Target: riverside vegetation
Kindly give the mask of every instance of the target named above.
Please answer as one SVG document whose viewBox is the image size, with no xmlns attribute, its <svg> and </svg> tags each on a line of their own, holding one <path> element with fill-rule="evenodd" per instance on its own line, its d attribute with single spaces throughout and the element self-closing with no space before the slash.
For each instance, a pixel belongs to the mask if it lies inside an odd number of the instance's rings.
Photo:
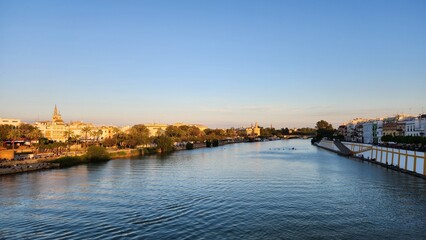
<svg viewBox="0 0 426 240">
<path fill-rule="evenodd" d="M 107 161 L 111 159 L 110 155 L 104 147 L 96 146 L 89 146 L 87 150 L 86 154 L 85 154 L 81 156 L 68 156 L 59 158 L 52 161 L 52 163 L 59 163 L 60 167 L 67 167 L 85 163 L 96 162 L 102 162 Z"/>
<path fill-rule="evenodd" d="M 22 124 L 17 127 L 6 125 L 0 125 L 0 140 L 5 149 L 24 149 L 26 153 L 43 154 L 51 154 L 50 157 L 65 155 L 54 160 L 47 160 L 50 162 L 57 163 L 62 167 L 74 166 L 74 165 L 92 162 L 106 161 L 112 158 L 118 158 L 171 152 L 175 150 L 190 150 L 202 147 L 218 147 L 222 141 L 242 142 L 254 137 L 247 135 L 245 128 L 213 129 L 206 129 L 202 131 L 198 127 L 185 125 L 179 126 L 169 126 L 164 130 L 158 132 L 155 136 L 151 136 L 148 128 L 142 124 L 135 125 L 125 132 L 116 127 L 113 131 L 115 133 L 110 137 L 103 139 L 99 138 L 99 131 L 86 127 L 82 131 L 84 130 L 84 136 L 75 135 L 70 131 L 64 132 L 65 142 L 54 142 L 43 137 L 39 129 L 29 124 Z M 267 128 L 260 127 L 260 138 L 263 139 L 274 137 L 281 137 L 288 134 L 297 135 L 308 135 L 313 133 L 316 129 L 302 128 L 297 131 L 291 131 L 287 128 L 276 129 L 271 127 Z M 79 156 L 67 156 L 71 152 L 75 155 L 85 153 Z M 20 145 L 15 144 L 19 139 Z M 29 143 L 23 146 L 22 142 Z"/>
</svg>

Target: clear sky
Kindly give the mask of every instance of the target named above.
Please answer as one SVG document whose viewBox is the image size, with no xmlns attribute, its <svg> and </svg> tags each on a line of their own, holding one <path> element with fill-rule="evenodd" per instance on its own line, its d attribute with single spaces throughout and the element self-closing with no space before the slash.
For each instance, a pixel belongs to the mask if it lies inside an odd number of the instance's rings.
<svg viewBox="0 0 426 240">
<path fill-rule="evenodd" d="M 0 0 L 0 117 L 30 121 L 50 119 L 56 103 L 65 121 L 78 120 L 100 124 L 122 125 L 155 122 L 169 123 L 178 122 L 202 123 L 212 127 L 246 126 L 255 121 L 264 126 L 289 127 L 315 126 L 316 121 L 324 119 L 336 125 L 356 117 L 378 117 L 397 113 L 418 114 L 426 110 L 426 1 L 403 0 L 363 1 L 300 1 L 246 1 L 229 0 L 221 1 L 104 1 L 8 1 Z"/>
</svg>

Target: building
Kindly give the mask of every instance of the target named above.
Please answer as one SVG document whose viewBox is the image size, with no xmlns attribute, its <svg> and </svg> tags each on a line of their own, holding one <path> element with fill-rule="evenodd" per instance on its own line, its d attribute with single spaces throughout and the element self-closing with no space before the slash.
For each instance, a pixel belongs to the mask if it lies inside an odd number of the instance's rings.
<svg viewBox="0 0 426 240">
<path fill-rule="evenodd" d="M 343 135 L 345 141 L 360 142 L 371 144 L 377 144 L 382 142 L 381 140 L 383 136 L 426 136 L 426 114 L 422 114 L 416 117 L 400 114 L 392 117 L 373 119 L 367 120 L 369 119 L 356 118 L 345 124 L 338 127 L 338 135 Z"/>
<path fill-rule="evenodd" d="M 200 131 L 204 132 L 204 130 L 208 129 L 208 127 L 204 125 L 198 124 L 190 124 L 180 123 L 176 123 L 172 125 L 176 127 L 184 126 L 197 127 Z"/>
<path fill-rule="evenodd" d="M 69 137 L 76 138 L 82 140 L 93 140 L 98 138 L 98 134 L 95 134 L 99 129 L 92 124 L 88 123 L 84 123 L 80 121 L 70 122 L 68 125 L 64 122 L 60 113 L 55 105 L 51 121 L 40 121 L 35 123 L 35 125 L 42 133 L 44 137 L 50 140 L 61 142 L 67 141 Z M 91 130 L 86 133 L 83 129 Z"/>
<path fill-rule="evenodd" d="M 411 119 L 414 117 L 406 115 L 400 114 L 393 117 L 385 118 L 383 121 L 383 135 L 398 136 L 404 136 L 405 134 L 405 129 L 406 121 Z"/>
<path fill-rule="evenodd" d="M 345 124 L 346 126 L 346 128 L 344 132 L 345 133 L 344 138 L 345 141 L 356 142 L 362 142 L 363 136 L 362 123 L 369 121 L 366 119 L 360 118 L 356 118 L 352 120 Z"/>
<path fill-rule="evenodd" d="M 52 121 L 44 121 L 36 122 L 35 126 L 40 130 L 45 138 L 55 141 L 59 141 L 63 142 L 67 140 L 66 134 L 65 134 L 68 129 L 68 128 L 62 119 L 61 115 L 57 109 L 56 104 L 54 110 L 52 117 Z"/>
<path fill-rule="evenodd" d="M 373 125 L 373 143 L 376 144 L 380 143 L 382 142 L 381 138 L 383 137 L 383 122 L 381 119 L 376 121 L 375 122 Z"/>
<path fill-rule="evenodd" d="M 363 143 L 372 144 L 373 142 L 374 136 L 373 138 L 374 126 L 374 122 L 372 121 L 367 122 L 363 123 Z"/>
<path fill-rule="evenodd" d="M 363 135 L 363 143 L 372 144 L 377 144 L 381 142 L 381 138 L 383 135 L 383 121 L 381 120 L 370 120 L 370 121 L 363 123 L 363 129 L 362 127 Z"/>
<path fill-rule="evenodd" d="M 260 136 L 260 126 L 259 128 L 257 121 L 254 126 L 254 128 L 252 124 L 250 128 L 246 128 L 246 134 L 249 136 Z"/>
<path fill-rule="evenodd" d="M 404 136 L 425 136 L 426 120 L 426 115 L 421 115 L 417 117 L 409 119 L 405 121 L 404 130 Z"/>
<path fill-rule="evenodd" d="M 11 125 L 15 127 L 16 127 L 20 126 L 22 122 L 20 121 L 22 120 L 16 119 L 0 118 L 0 125 Z"/>
<path fill-rule="evenodd" d="M 423 114 L 419 116 L 421 129 L 423 129 L 423 133 L 419 133 L 422 135 L 420 136 L 426 137 L 426 114 Z"/>
<path fill-rule="evenodd" d="M 346 125 L 340 125 L 337 130 L 339 136 L 340 135 L 344 137 L 347 135 L 347 129 Z"/>
<path fill-rule="evenodd" d="M 71 121 L 68 125 L 68 130 L 72 137 L 83 140 L 93 140 L 94 138 L 93 134 L 91 134 L 98 130 L 97 129 L 93 124 L 89 123 L 85 123 L 81 121 Z M 90 131 L 86 133 L 85 130 L 89 130 Z"/>
<path fill-rule="evenodd" d="M 150 124 L 145 124 L 144 126 L 148 128 L 149 132 L 149 137 L 156 136 L 164 135 L 166 130 L 168 126 L 167 124 L 163 124 L 154 123 Z"/>
<path fill-rule="evenodd" d="M 365 122 L 360 122 L 356 124 L 354 135 L 354 141 L 359 143 L 363 143 L 364 142 L 363 137 L 363 123 Z"/>
<path fill-rule="evenodd" d="M 388 136 L 396 136 L 398 135 L 397 124 L 396 122 L 385 121 L 383 125 L 383 135 Z"/>
<path fill-rule="evenodd" d="M 102 127 L 98 127 L 98 131 L 102 132 L 101 133 L 99 140 L 103 141 L 104 140 L 110 138 L 111 138 L 118 132 L 118 128 L 114 126 L 100 126 Z"/>
</svg>

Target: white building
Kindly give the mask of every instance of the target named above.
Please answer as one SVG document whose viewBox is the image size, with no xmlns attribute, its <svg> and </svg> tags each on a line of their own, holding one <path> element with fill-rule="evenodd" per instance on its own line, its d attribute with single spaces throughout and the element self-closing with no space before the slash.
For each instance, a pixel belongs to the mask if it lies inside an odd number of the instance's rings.
<svg viewBox="0 0 426 240">
<path fill-rule="evenodd" d="M 21 120 L 17 119 L 10 119 L 4 118 L 0 118 L 0 125 L 11 125 L 15 127 L 17 127 L 22 124 Z"/>
<path fill-rule="evenodd" d="M 383 121 L 381 120 L 370 120 L 370 121 L 363 123 L 363 142 L 369 144 L 374 144 L 381 143 L 381 139 L 383 135 Z"/>
<path fill-rule="evenodd" d="M 361 124 L 363 125 L 363 143 L 372 144 L 374 139 L 373 128 L 374 123 L 371 121 Z"/>
<path fill-rule="evenodd" d="M 375 130 L 376 136 L 373 135 L 373 138 L 376 138 L 372 141 L 375 143 L 380 143 L 382 142 L 381 138 L 383 137 L 383 120 L 378 120 L 376 123 L 376 128 Z M 374 135 L 374 131 L 373 129 L 373 133 Z M 374 125 L 373 126 L 374 128 Z"/>
<path fill-rule="evenodd" d="M 416 118 L 407 119 L 405 122 L 404 136 L 426 136 L 426 116 L 424 115 L 422 115 Z"/>
<path fill-rule="evenodd" d="M 420 120 L 420 125 L 423 130 L 423 133 L 421 133 L 421 136 L 426 137 L 426 114 L 421 115 L 419 116 Z"/>
</svg>

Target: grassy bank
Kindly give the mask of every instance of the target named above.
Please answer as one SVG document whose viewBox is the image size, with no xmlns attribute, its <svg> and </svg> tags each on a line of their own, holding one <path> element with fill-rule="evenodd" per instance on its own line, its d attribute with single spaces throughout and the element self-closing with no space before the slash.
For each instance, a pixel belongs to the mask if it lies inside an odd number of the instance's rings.
<svg viewBox="0 0 426 240">
<path fill-rule="evenodd" d="M 145 148 L 143 149 L 128 149 L 115 151 L 109 152 L 109 155 L 111 159 L 115 159 L 127 157 L 132 157 L 148 155 L 156 154 L 157 152 L 155 148 Z"/>
<path fill-rule="evenodd" d="M 96 146 L 93 146 L 89 147 L 86 154 L 81 156 L 72 156 L 62 157 L 55 160 L 51 161 L 51 163 L 57 163 L 62 167 L 68 167 L 77 165 L 85 163 L 96 162 L 101 162 L 110 160 L 111 158 L 110 154 L 107 152 L 105 148 Z"/>
</svg>

